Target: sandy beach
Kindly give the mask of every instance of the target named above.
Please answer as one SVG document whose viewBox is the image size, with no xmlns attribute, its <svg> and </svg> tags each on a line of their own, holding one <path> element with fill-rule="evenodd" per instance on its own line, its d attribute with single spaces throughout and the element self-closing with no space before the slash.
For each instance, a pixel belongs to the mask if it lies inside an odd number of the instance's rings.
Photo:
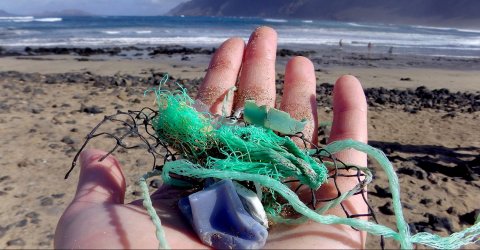
<svg viewBox="0 0 480 250">
<path fill-rule="evenodd" d="M 166 47 L 162 49 L 122 49 L 114 55 L 102 52 L 88 54 L 71 51 L 63 52 L 26 50 L 5 52 L 0 57 L 0 186 L 0 248 L 52 248 L 55 226 L 62 212 L 73 198 L 79 173 L 77 168 L 67 181 L 63 178 L 86 135 L 106 115 L 113 114 L 118 110 L 134 110 L 153 105 L 153 97 L 143 97 L 144 90 L 153 86 L 154 78 L 167 73 L 182 84 L 194 94 L 204 75 L 213 50 L 173 50 Z M 400 179 L 405 216 L 413 232 L 424 231 L 447 235 L 471 225 L 480 210 L 477 196 L 480 186 L 480 134 L 477 129 L 480 122 L 480 59 L 374 54 L 360 54 L 341 51 L 299 51 L 286 49 L 277 57 L 278 93 L 281 89 L 284 67 L 291 55 L 306 55 L 314 62 L 317 76 L 319 121 L 331 121 L 332 115 L 329 94 L 335 79 L 344 74 L 353 74 L 361 80 L 369 101 L 369 143 L 383 150 L 393 163 Z M 127 182 L 126 202 L 141 198 L 137 178 L 151 168 L 151 159 L 143 149 L 115 152 L 123 166 Z M 394 219 L 386 175 L 373 161 L 371 165 L 375 172 L 373 184 L 368 187 L 370 200 L 381 223 L 394 228 Z M 94 141 L 88 145 L 108 150 L 115 142 L 105 139 Z M 378 237 L 369 237 L 367 248 L 378 248 Z M 397 246 L 387 240 L 387 247 Z"/>
</svg>

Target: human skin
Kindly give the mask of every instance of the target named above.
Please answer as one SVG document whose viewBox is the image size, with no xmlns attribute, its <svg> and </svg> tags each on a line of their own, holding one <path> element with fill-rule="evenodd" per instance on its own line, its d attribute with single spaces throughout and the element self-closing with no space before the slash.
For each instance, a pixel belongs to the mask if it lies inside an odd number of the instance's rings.
<svg viewBox="0 0 480 250">
<path fill-rule="evenodd" d="M 106 153 L 95 149 L 87 149 L 80 155 L 81 171 L 76 194 L 72 202 L 61 216 L 56 229 L 54 242 L 55 248 L 135 248 L 158 248 L 158 241 L 155 236 L 155 228 L 140 199 L 125 205 L 124 200 L 126 185 L 123 173 L 118 161 L 111 155 L 101 162 L 97 160 Z M 277 33 L 269 27 L 259 27 L 252 34 L 247 45 L 241 38 L 231 38 L 224 42 L 213 56 L 204 81 L 200 87 L 198 99 L 209 106 L 212 113 L 221 113 L 226 92 L 236 85 L 238 89 L 233 99 L 226 101 L 227 112 L 231 112 L 242 106 L 245 100 L 252 99 L 258 104 L 272 107 L 276 104 L 275 81 L 275 58 L 277 43 Z M 328 225 L 311 222 L 296 226 L 276 225 L 271 227 L 265 248 L 311 248 L 364 248 L 366 234 L 344 225 Z M 305 57 L 294 57 L 288 63 L 285 70 L 284 93 L 279 107 L 297 119 L 307 118 L 309 122 L 304 131 L 306 137 L 316 143 L 317 126 L 316 81 L 313 63 Z M 333 108 L 334 116 L 330 138 L 330 142 L 349 138 L 363 142 L 367 142 L 367 107 L 365 97 L 359 81 L 354 76 L 341 76 L 335 84 L 333 98 Z M 150 196 L 161 219 L 169 245 L 173 248 L 187 248 L 191 249 L 206 248 L 201 242 L 176 208 L 176 202 L 183 192 L 164 185 Z M 344 162 L 366 167 L 366 155 L 356 151 L 348 150 L 335 155 Z M 365 214 L 369 210 L 360 196 L 354 196 L 343 202 L 349 213 Z M 315 193 L 318 199 L 335 196 L 336 192 L 332 182 L 324 185 Z M 355 178 L 339 177 L 337 182 L 341 191 L 349 190 L 358 183 Z M 345 217 L 343 210 L 336 206 L 325 213 Z"/>
</svg>

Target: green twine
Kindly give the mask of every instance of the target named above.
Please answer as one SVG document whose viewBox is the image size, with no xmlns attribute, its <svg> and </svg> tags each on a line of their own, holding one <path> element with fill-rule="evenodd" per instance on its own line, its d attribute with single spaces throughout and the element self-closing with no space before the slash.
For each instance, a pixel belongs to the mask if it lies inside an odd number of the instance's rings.
<svg viewBox="0 0 480 250">
<path fill-rule="evenodd" d="M 378 149 L 372 147 L 367 144 L 362 143 L 352 140 L 346 140 L 334 142 L 326 146 L 325 149 L 328 153 L 334 154 L 343 150 L 347 149 L 352 148 L 365 153 L 370 156 L 374 158 L 380 165 L 386 173 L 388 178 L 390 190 L 392 194 L 392 200 L 394 213 L 396 218 L 397 228 L 401 237 L 398 239 L 403 249 L 409 249 L 413 247 L 410 241 L 410 232 L 407 224 L 404 218 L 400 198 L 400 194 L 399 183 L 398 178 L 392 165 L 388 159 L 383 152 Z"/>
<path fill-rule="evenodd" d="M 151 172 L 149 172 L 141 177 L 139 181 L 139 184 L 142 191 L 143 201 L 142 205 L 146 208 L 147 212 L 150 216 L 156 228 L 156 238 L 158 239 L 159 243 L 159 249 L 170 249 L 170 248 L 166 239 L 164 230 L 163 229 L 160 218 L 158 216 L 150 198 L 148 186 L 146 180 L 151 177 L 156 175 L 155 173 Z"/>
<path fill-rule="evenodd" d="M 354 166 L 364 173 L 365 176 L 364 180 L 359 183 L 353 188 L 350 191 L 342 193 L 340 196 L 335 199 L 324 204 L 320 207 L 315 210 L 316 213 L 321 214 L 334 207 L 338 205 L 343 201 L 354 195 L 354 194 L 358 192 L 371 182 L 373 178 L 372 172 L 368 168 L 364 167 Z M 308 221 L 308 218 L 304 216 L 294 219 L 290 219 L 284 218 L 280 216 L 270 215 L 270 219 L 276 223 L 291 224 L 302 224 Z M 323 162 L 330 167 L 334 167 L 334 164 L 330 162 Z"/>
</svg>

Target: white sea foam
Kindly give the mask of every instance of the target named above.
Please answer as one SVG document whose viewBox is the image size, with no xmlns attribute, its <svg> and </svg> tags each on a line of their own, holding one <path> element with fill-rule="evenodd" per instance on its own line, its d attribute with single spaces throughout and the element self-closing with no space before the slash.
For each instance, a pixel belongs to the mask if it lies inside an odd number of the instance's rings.
<svg viewBox="0 0 480 250">
<path fill-rule="evenodd" d="M 150 34 L 153 32 L 150 30 L 138 30 L 140 31 L 135 31 L 135 33 L 140 34 Z"/>
<path fill-rule="evenodd" d="M 276 19 L 270 18 L 267 18 L 263 19 L 263 21 L 275 23 L 285 23 L 289 21 L 285 19 Z"/>
<path fill-rule="evenodd" d="M 302 20 L 303 23 L 313 23 L 313 20 Z"/>
<path fill-rule="evenodd" d="M 35 20 L 33 16 L 20 16 L 18 17 L 0 17 L 0 21 L 15 22 L 22 22 Z"/>
<path fill-rule="evenodd" d="M 59 22 L 63 21 L 63 19 L 58 17 L 54 17 L 50 18 L 35 18 L 34 21 L 41 22 Z"/>
<path fill-rule="evenodd" d="M 374 25 L 362 24 L 351 22 L 349 22 L 345 24 L 355 27 L 370 28 L 376 28 L 384 26 L 382 25 Z"/>
<path fill-rule="evenodd" d="M 480 30 L 470 29 L 456 29 L 459 31 L 465 32 L 476 33 L 480 33 Z"/>
<path fill-rule="evenodd" d="M 412 27 L 422 29 L 438 30 L 445 31 L 455 31 L 473 33 L 480 33 L 480 30 L 472 29 L 457 28 L 445 27 L 424 26 L 420 25 L 412 25 Z"/>
<path fill-rule="evenodd" d="M 36 18 L 32 16 L 21 16 L 17 17 L 0 17 L 0 21 L 13 22 L 60 22 L 64 19 L 58 17 L 42 18 Z"/>
<path fill-rule="evenodd" d="M 102 31 L 102 33 L 110 35 L 120 34 L 122 32 L 118 31 L 110 31 L 106 30 L 108 31 Z"/>
<path fill-rule="evenodd" d="M 53 39 L 26 39 L 18 40 L 14 43 L 4 40 L 0 40 L 0 46 L 17 46 L 22 47 L 29 46 L 33 47 L 38 46 L 79 46 L 77 47 L 86 46 L 119 46 L 142 45 L 157 45 L 161 44 L 170 45 L 176 44 L 189 45 L 219 45 L 228 37 L 154 37 L 150 37 L 146 38 L 134 37 L 104 38 L 87 37 L 85 38 Z"/>
</svg>

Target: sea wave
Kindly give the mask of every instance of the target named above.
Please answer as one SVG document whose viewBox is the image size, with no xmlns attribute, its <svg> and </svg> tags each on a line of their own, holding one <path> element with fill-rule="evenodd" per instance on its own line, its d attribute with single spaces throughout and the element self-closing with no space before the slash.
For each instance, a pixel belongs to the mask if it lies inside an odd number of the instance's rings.
<svg viewBox="0 0 480 250">
<path fill-rule="evenodd" d="M 25 22 L 59 22 L 63 21 L 63 19 L 59 17 L 41 18 L 36 18 L 33 16 L 19 16 L 17 17 L 0 17 L 0 22 L 18 22 L 16 23 Z"/>
<path fill-rule="evenodd" d="M 105 30 L 107 31 L 102 31 L 102 33 L 110 35 L 120 34 L 122 32 L 118 31 L 113 31 Z"/>
<path fill-rule="evenodd" d="M 285 19 L 276 19 L 270 18 L 266 18 L 262 20 L 266 22 L 279 23 L 285 23 L 289 21 Z"/>
<path fill-rule="evenodd" d="M 303 23 L 313 23 L 313 20 L 302 20 Z"/>
<path fill-rule="evenodd" d="M 34 20 L 34 17 L 32 16 L 19 16 L 17 17 L 0 17 L 0 22 L 30 22 Z"/>
<path fill-rule="evenodd" d="M 135 33 L 140 34 L 150 34 L 153 32 L 150 30 L 137 30 L 139 31 L 135 31 Z"/>
<path fill-rule="evenodd" d="M 63 19 L 58 17 L 55 17 L 51 18 L 35 18 L 34 21 L 39 22 L 59 22 L 63 21 Z"/>
<path fill-rule="evenodd" d="M 143 37 L 145 38 L 137 37 L 123 37 L 109 38 L 87 37 L 85 38 L 52 39 L 47 38 L 43 39 L 39 38 L 15 40 L 17 41 L 0 40 L 0 46 L 10 47 L 24 47 L 28 46 L 33 47 L 73 46 L 83 47 L 81 46 L 90 46 L 94 47 L 99 46 L 110 46 L 151 45 L 173 45 L 177 44 L 188 45 L 208 45 L 208 46 L 221 44 L 228 37 Z"/>
<path fill-rule="evenodd" d="M 32 16 L 26 16 L 10 17 L 1 17 L 0 15 L 0 20 L 12 21 L 19 20 L 32 20 L 35 18 Z"/>
<path fill-rule="evenodd" d="M 377 28 L 381 26 L 382 25 L 375 25 L 361 24 L 353 22 L 350 22 L 346 23 L 346 24 L 353 27 L 369 28 Z"/>
<path fill-rule="evenodd" d="M 454 31 L 472 33 L 480 33 L 480 30 L 470 29 L 459 28 L 443 27 L 426 26 L 418 25 L 412 25 L 412 27 L 420 29 L 438 30 L 443 31 Z"/>
</svg>

